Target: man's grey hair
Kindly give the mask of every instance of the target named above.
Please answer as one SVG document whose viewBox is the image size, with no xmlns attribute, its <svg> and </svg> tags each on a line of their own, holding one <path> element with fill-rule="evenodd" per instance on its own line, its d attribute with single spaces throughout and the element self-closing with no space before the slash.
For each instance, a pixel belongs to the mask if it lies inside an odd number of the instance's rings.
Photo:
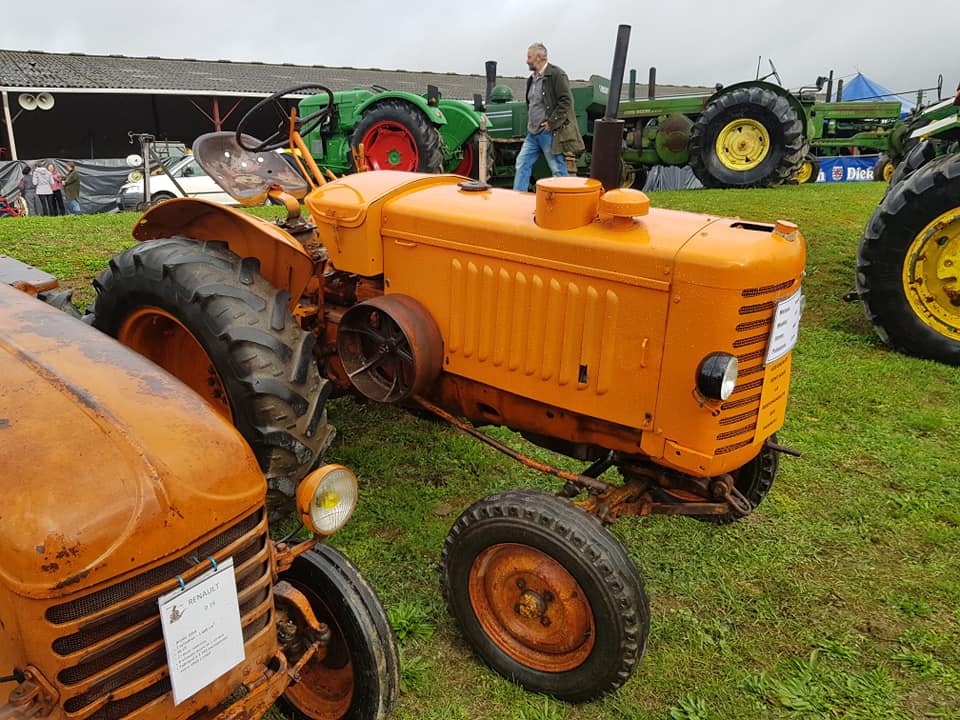
<svg viewBox="0 0 960 720">
<path fill-rule="evenodd" d="M 541 56 L 545 59 L 548 59 L 547 49 L 541 42 L 536 42 L 531 44 L 528 49 Z"/>
</svg>

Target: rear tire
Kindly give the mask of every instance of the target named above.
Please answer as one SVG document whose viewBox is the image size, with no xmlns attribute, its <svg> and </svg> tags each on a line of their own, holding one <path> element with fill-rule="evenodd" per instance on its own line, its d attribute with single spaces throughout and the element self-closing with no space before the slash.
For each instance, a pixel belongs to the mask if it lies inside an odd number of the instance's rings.
<svg viewBox="0 0 960 720">
<path fill-rule="evenodd" d="M 326 545 L 319 545 L 294 560 L 293 565 L 281 578 L 292 585 L 307 597 L 318 620 L 328 625 L 332 634 L 326 658 L 320 662 L 308 661 L 300 674 L 300 680 L 289 687 L 279 701 L 287 715 L 298 720 L 380 720 L 386 718 L 396 701 L 399 687 L 399 657 L 394 635 L 380 600 L 360 572 L 343 554 Z"/>
<path fill-rule="evenodd" d="M 937 148 L 934 142 L 928 139 L 918 143 L 906 154 L 901 162 L 897 165 L 889 182 L 888 193 L 892 187 L 901 182 L 925 165 L 937 157 Z"/>
<path fill-rule="evenodd" d="M 405 101 L 394 99 L 387 99 L 373 106 L 367 110 L 351 135 L 351 146 L 355 148 L 362 144 L 369 169 L 443 173 L 443 156 L 441 138 L 438 130 L 418 108 Z M 355 170 L 351 159 L 351 169 Z"/>
<path fill-rule="evenodd" d="M 240 258 L 220 242 L 199 242 L 183 237 L 143 242 L 114 257 L 94 281 L 97 297 L 92 309 L 94 326 L 127 344 L 185 382 L 235 425 L 252 449 L 267 478 L 275 511 L 283 511 L 295 492 L 297 482 L 313 467 L 333 438 L 334 430 L 326 421 L 325 401 L 331 389 L 327 380 L 321 378 L 313 354 L 316 338 L 300 329 L 289 310 L 289 292 L 276 289 L 260 275 L 257 258 Z"/>
<path fill-rule="evenodd" d="M 621 544 L 593 517 L 559 497 L 531 491 L 512 491 L 491 495 L 473 504 L 459 517 L 447 536 L 441 561 L 442 591 L 466 639 L 480 657 L 498 673 L 532 691 L 549 694 L 568 701 L 583 702 L 620 687 L 628 679 L 643 655 L 649 626 L 648 601 L 638 571 Z"/>
<path fill-rule="evenodd" d="M 796 173 L 807 151 L 807 145 L 800 117 L 786 98 L 768 89 L 760 87 L 745 87 L 726 92 L 712 100 L 695 122 L 691 133 L 689 162 L 694 173 L 705 187 L 720 188 L 777 186 L 790 180 Z"/>
<path fill-rule="evenodd" d="M 960 365 L 960 275 L 953 260 L 960 248 L 960 154 L 954 154 L 928 163 L 891 188 L 872 216 L 860 241 L 857 257 L 857 291 L 867 316 L 883 341 L 895 350 L 953 365 Z"/>
</svg>

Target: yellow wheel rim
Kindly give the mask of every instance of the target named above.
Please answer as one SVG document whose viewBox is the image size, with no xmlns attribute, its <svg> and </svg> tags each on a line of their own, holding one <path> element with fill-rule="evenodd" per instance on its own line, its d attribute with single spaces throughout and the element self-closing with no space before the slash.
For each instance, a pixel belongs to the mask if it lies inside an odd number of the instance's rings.
<svg viewBox="0 0 960 720">
<path fill-rule="evenodd" d="M 960 206 L 941 214 L 917 234 L 907 251 L 903 265 L 902 280 L 906 298 L 919 319 L 938 333 L 955 340 L 960 340 Z"/>
<path fill-rule="evenodd" d="M 809 161 L 804 160 L 796 174 L 795 178 L 798 184 L 802 184 L 807 183 L 810 179 L 813 173 L 813 164 Z"/>
<path fill-rule="evenodd" d="M 894 174 L 895 170 L 893 163 L 887 162 L 883 168 L 882 175 L 884 182 L 889 182 Z"/>
<path fill-rule="evenodd" d="M 756 120 L 748 118 L 739 118 L 726 125 L 719 133 L 716 140 L 716 152 L 722 164 L 730 170 L 739 171 L 745 171 L 755 168 L 766 158 L 770 148 L 770 136 L 763 124 Z"/>
</svg>

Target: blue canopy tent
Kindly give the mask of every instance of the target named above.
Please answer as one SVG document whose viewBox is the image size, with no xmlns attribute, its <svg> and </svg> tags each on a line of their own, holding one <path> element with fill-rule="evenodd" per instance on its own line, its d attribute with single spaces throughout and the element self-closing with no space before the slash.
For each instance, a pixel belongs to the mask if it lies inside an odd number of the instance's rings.
<svg viewBox="0 0 960 720">
<path fill-rule="evenodd" d="M 914 102 L 893 93 L 883 86 L 871 80 L 859 72 L 850 81 L 844 83 L 842 100 L 847 101 L 866 101 L 870 100 L 883 101 L 897 101 L 901 103 L 901 118 L 906 117 L 915 106 Z"/>
</svg>

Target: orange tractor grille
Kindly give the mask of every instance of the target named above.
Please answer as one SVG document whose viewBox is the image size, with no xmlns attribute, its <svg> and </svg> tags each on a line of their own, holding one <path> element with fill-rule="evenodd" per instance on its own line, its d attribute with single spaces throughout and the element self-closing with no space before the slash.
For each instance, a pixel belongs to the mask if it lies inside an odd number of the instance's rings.
<svg viewBox="0 0 960 720">
<path fill-rule="evenodd" d="M 773 285 L 746 289 L 741 292 L 741 297 L 748 303 L 741 306 L 738 312 L 740 319 L 735 328 L 736 338 L 733 343 L 733 351 L 739 362 L 738 384 L 729 399 L 721 405 L 719 420 L 720 432 L 715 436 L 718 443 L 716 455 L 729 453 L 751 444 L 754 439 L 764 386 L 769 368 L 764 365 L 771 328 L 777 304 L 776 297 L 780 297 L 797 283 L 796 278 Z"/>
<path fill-rule="evenodd" d="M 59 634 L 51 645 L 54 653 L 62 659 L 77 661 L 59 671 L 57 678 L 64 690 L 64 708 L 71 717 L 111 720 L 122 718 L 169 692 L 170 688 L 157 599 L 178 587 L 177 574 L 187 583 L 210 568 L 209 556 L 221 562 L 233 556 L 245 643 L 258 634 L 271 620 L 271 581 L 268 533 L 265 512 L 261 509 L 222 533 L 158 567 L 104 589 L 47 609 L 45 616 Z M 193 558 L 203 559 L 199 564 Z"/>
</svg>

